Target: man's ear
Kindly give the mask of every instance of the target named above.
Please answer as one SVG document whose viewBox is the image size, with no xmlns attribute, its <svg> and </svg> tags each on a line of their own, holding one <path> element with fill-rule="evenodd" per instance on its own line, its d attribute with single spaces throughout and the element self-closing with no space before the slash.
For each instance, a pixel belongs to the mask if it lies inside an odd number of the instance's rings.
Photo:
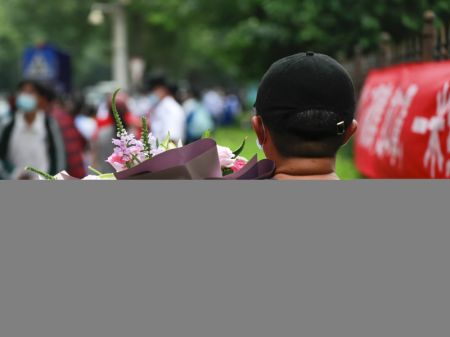
<svg viewBox="0 0 450 337">
<path fill-rule="evenodd" d="M 252 117 L 252 125 L 257 137 L 260 144 L 263 145 L 266 139 L 265 131 L 263 123 L 261 117 L 257 116 L 253 116 L 255 117 Z"/>
<path fill-rule="evenodd" d="M 358 128 L 358 122 L 355 120 L 353 120 L 351 125 L 347 130 L 344 136 L 344 145 L 347 144 L 354 135 L 356 132 Z"/>
</svg>

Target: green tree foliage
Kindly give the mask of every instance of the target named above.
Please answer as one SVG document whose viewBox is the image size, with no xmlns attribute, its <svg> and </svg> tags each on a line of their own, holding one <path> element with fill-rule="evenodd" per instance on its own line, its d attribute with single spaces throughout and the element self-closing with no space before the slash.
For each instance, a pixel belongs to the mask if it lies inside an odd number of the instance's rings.
<svg viewBox="0 0 450 337">
<path fill-rule="evenodd" d="M 242 81 L 258 79 L 271 63 L 282 56 L 305 50 L 314 50 L 334 55 L 351 55 L 355 45 L 359 45 L 367 52 L 377 49 L 381 32 L 388 31 L 396 41 L 418 34 L 422 26 L 423 11 L 433 9 L 439 18 L 439 23 L 450 21 L 450 1 L 444 0 L 281 0 L 132 0 L 128 8 L 131 56 L 144 56 L 150 68 L 166 68 L 173 76 L 204 82 L 235 80 Z M 9 85 L 16 79 L 20 63 L 20 56 L 25 46 L 40 41 L 51 41 L 71 53 L 75 61 L 75 75 L 77 85 L 85 85 L 108 77 L 111 51 L 109 22 L 100 27 L 89 26 L 87 19 L 93 1 L 53 0 L 3 0 L 0 9 L 0 88 Z"/>
<path fill-rule="evenodd" d="M 20 77 L 22 53 L 26 47 L 45 42 L 53 43 L 72 55 L 74 62 L 74 70 L 75 79 L 78 84 L 85 84 L 98 78 L 99 73 L 109 77 L 109 54 L 110 48 L 108 26 L 95 28 L 88 24 L 87 19 L 91 5 L 90 1 L 56 0 L 41 1 L 37 0 L 3 0 L 0 9 L 0 88 L 12 88 Z"/>
</svg>

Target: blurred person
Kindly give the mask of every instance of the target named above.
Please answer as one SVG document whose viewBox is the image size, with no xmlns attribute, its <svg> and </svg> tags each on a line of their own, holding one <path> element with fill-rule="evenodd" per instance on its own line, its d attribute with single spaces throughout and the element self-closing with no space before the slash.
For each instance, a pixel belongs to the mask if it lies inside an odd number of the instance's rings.
<svg viewBox="0 0 450 337">
<path fill-rule="evenodd" d="M 94 107 L 87 104 L 82 96 L 79 96 L 74 98 L 73 105 L 73 113 L 75 126 L 80 133 L 88 144 L 92 141 L 93 137 L 96 132 L 97 128 L 97 124 L 95 116 L 96 112 Z"/>
<path fill-rule="evenodd" d="M 167 80 L 164 76 L 158 75 L 150 78 L 148 82 L 148 87 L 151 94 L 150 99 L 153 103 L 153 107 L 150 116 L 150 125 L 151 131 L 155 137 L 161 141 L 165 139 L 169 133 L 172 141 L 176 143 L 180 142 L 185 142 L 186 115 L 183 109 L 173 96 L 174 92 L 174 88 Z"/>
<path fill-rule="evenodd" d="M 213 89 L 209 89 L 203 96 L 202 103 L 210 113 L 214 120 L 216 125 L 220 125 L 220 123 L 223 117 L 224 107 L 224 97 L 220 91 Z"/>
<path fill-rule="evenodd" d="M 72 176 L 80 179 L 86 176 L 86 172 L 84 156 L 83 156 L 87 143 L 75 124 L 74 112 L 76 111 L 74 107 L 70 108 L 71 112 L 68 111 L 61 100 L 56 99 L 50 110 L 50 114 L 57 121 L 61 131 L 66 154 L 66 171 Z"/>
<path fill-rule="evenodd" d="M 146 92 L 143 90 L 130 97 L 129 98 L 127 103 L 131 113 L 139 118 L 144 116 L 148 116 L 152 107 L 152 103 L 149 99 L 149 97 L 150 93 Z"/>
<path fill-rule="evenodd" d="M 92 166 L 96 169 L 103 173 L 112 173 L 116 171 L 105 161 L 114 152 L 114 147 L 112 140 L 117 137 L 117 126 L 115 122 L 112 107 L 112 97 L 109 97 L 106 103 L 107 111 L 107 116 L 97 116 L 97 131 L 93 137 L 92 144 L 93 153 L 92 154 Z M 139 134 L 135 131 L 134 127 L 135 121 L 128 107 L 127 102 L 128 97 L 122 93 L 118 93 L 116 100 L 116 105 L 119 116 L 126 130 L 134 134 L 139 138 Z"/>
<path fill-rule="evenodd" d="M 97 129 L 97 122 L 95 118 L 96 110 L 93 106 L 87 103 L 84 95 L 80 93 L 77 95 L 73 96 L 72 101 L 71 109 L 75 127 L 83 138 L 85 145 L 83 153 L 83 158 L 85 171 L 89 171 L 88 168 L 92 163 L 92 144 L 93 138 L 96 133 Z"/>
<path fill-rule="evenodd" d="M 10 107 L 10 113 L 14 112 L 15 110 L 16 112 L 16 95 L 13 93 L 11 93 L 8 97 L 7 99 Z"/>
<path fill-rule="evenodd" d="M 251 120 L 260 145 L 268 158 L 275 162 L 276 168 L 274 179 L 283 180 L 340 180 L 335 171 L 337 151 L 348 142 L 357 129 L 357 123 L 354 119 L 356 104 L 354 85 L 351 78 L 345 69 L 335 60 L 325 55 L 308 52 L 290 56 L 275 62 L 264 76 L 259 87 L 255 106 L 256 116 Z"/>
<path fill-rule="evenodd" d="M 237 118 L 242 111 L 242 106 L 238 97 L 238 96 L 230 92 L 225 98 L 224 103 L 223 116 L 221 121 L 221 125 L 225 125 L 225 126 L 234 124 L 235 123 Z"/>
<path fill-rule="evenodd" d="M 258 85 L 254 85 L 252 84 L 246 88 L 244 96 L 245 96 L 245 109 L 253 107 L 254 103 L 256 100 L 258 88 Z"/>
<path fill-rule="evenodd" d="M 63 139 L 58 124 L 48 113 L 54 94 L 50 88 L 39 82 L 31 80 L 24 80 L 19 85 L 15 104 L 16 110 L 10 120 L 0 126 L 0 179 L 38 179 L 36 175 L 24 171 L 25 167 L 31 166 L 54 175 L 66 169 L 66 159 Z"/>
<path fill-rule="evenodd" d="M 200 100 L 200 93 L 196 89 L 190 88 L 192 89 L 185 89 L 182 96 L 183 104 L 183 108 L 185 112 L 186 116 L 186 145 L 200 139 L 205 132 L 209 131 L 213 131 L 214 127 L 214 123 L 210 114 L 203 105 Z"/>
<path fill-rule="evenodd" d="M 9 103 L 7 100 L 0 98 L 0 123 L 2 123 L 2 121 L 8 120 L 11 116 L 11 108 Z"/>
<path fill-rule="evenodd" d="M 169 93 L 176 101 L 177 103 L 181 104 L 182 98 L 181 100 L 180 94 L 180 90 L 179 86 L 175 83 L 169 83 L 168 87 Z"/>
</svg>

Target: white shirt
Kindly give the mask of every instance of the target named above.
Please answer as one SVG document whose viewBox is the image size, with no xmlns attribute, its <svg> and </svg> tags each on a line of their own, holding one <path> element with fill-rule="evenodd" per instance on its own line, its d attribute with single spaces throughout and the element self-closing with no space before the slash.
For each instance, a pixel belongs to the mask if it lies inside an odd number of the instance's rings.
<svg viewBox="0 0 450 337">
<path fill-rule="evenodd" d="M 184 110 L 186 115 L 189 116 L 190 113 L 195 110 L 199 103 L 194 99 L 192 98 L 190 98 L 184 102 L 182 106 Z"/>
<path fill-rule="evenodd" d="M 165 139 L 170 131 L 171 139 L 177 142 L 180 140 L 183 141 L 185 137 L 186 119 L 185 113 L 182 107 L 177 103 L 173 97 L 167 96 L 156 106 L 155 110 L 151 116 L 151 129 L 154 136 L 161 141 Z"/>
<path fill-rule="evenodd" d="M 45 124 L 45 114 L 42 112 L 38 112 L 35 119 L 31 125 L 28 125 L 23 114 L 18 113 L 16 119 L 9 144 L 8 159 L 14 166 L 16 168 L 12 178 L 18 179 L 16 178 L 23 172 L 25 167 L 30 166 L 34 167 L 45 172 L 48 172 L 50 166 L 46 139 L 47 135 Z"/>
<path fill-rule="evenodd" d="M 224 109 L 224 99 L 225 98 L 215 91 L 211 90 L 204 95 L 203 99 L 203 103 L 204 105 L 212 115 L 212 116 L 216 118 L 220 118 L 222 116 Z"/>
<path fill-rule="evenodd" d="M 152 105 L 150 101 L 147 96 L 140 96 L 136 97 L 131 97 L 128 101 L 127 103 L 131 113 L 132 113 L 136 116 L 140 117 L 148 115 L 148 114 L 152 107 Z"/>
</svg>

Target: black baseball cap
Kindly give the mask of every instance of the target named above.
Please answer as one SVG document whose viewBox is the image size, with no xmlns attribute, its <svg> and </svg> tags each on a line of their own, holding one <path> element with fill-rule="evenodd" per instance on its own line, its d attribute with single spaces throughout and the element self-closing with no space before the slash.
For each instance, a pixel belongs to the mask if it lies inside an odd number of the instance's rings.
<svg viewBox="0 0 450 337">
<path fill-rule="evenodd" d="M 274 63 L 264 76 L 260 84 L 255 105 L 256 113 L 261 116 L 264 122 L 273 127 L 285 128 L 294 127 L 296 132 L 332 134 L 343 134 L 353 121 L 356 107 L 356 102 L 354 86 L 351 78 L 347 71 L 335 60 L 327 55 L 311 52 L 306 52 L 289 56 Z M 320 117 L 326 112 L 328 117 L 326 119 Z"/>
</svg>

